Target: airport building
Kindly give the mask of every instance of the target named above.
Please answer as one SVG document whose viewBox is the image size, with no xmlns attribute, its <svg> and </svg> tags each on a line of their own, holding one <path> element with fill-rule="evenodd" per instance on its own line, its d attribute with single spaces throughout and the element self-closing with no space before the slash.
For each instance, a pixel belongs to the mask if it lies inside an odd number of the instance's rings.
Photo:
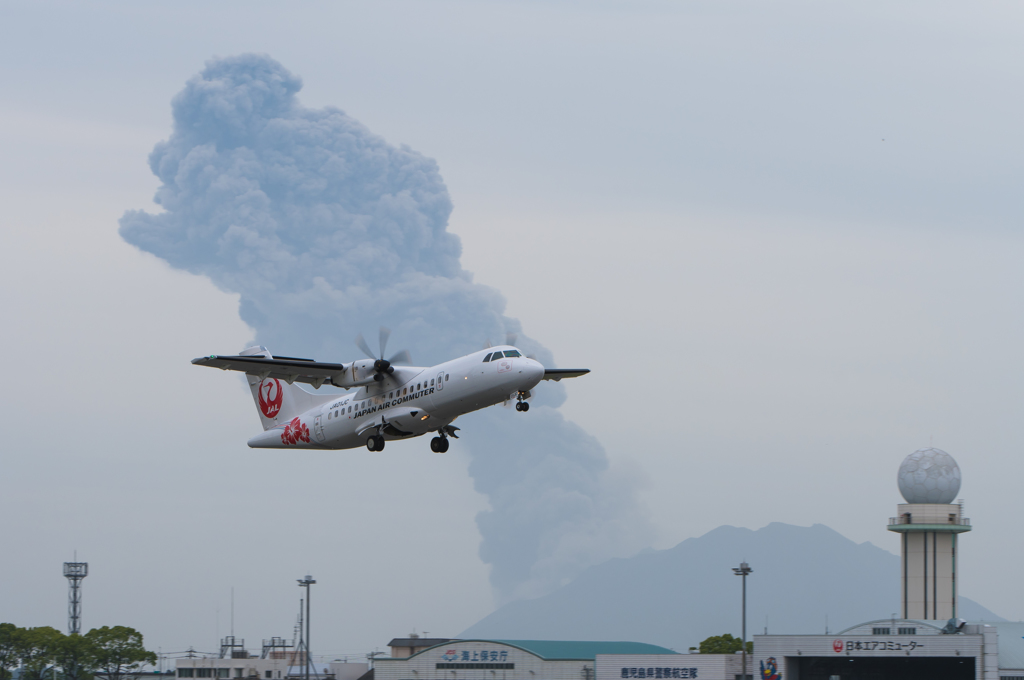
<svg viewBox="0 0 1024 680">
<path fill-rule="evenodd" d="M 679 655 L 666 648 L 650 644 L 631 642 L 505 640 L 431 640 L 408 638 L 391 640 L 391 658 L 377 658 L 374 664 L 374 680 L 595 680 L 595 662 L 600 655 L 615 655 L 649 659 L 659 655 L 670 655 L 677 659 L 688 659 L 690 655 Z M 680 670 L 685 665 L 676 663 L 672 666 Z M 428 642 L 436 644 L 422 646 Z"/>
<path fill-rule="evenodd" d="M 965 622 L 957 617 L 958 587 L 958 537 L 972 528 L 969 520 L 963 516 L 961 503 L 952 503 L 960 489 L 960 470 L 953 458 L 941 450 L 930 448 L 911 453 L 900 466 L 897 483 L 906 503 L 898 505 L 897 516 L 890 519 L 888 529 L 901 536 L 901 617 L 865 622 L 834 635 L 754 635 L 754 665 L 748 673 L 764 680 L 962 680 L 1024 680 L 1024 623 Z"/>
</svg>

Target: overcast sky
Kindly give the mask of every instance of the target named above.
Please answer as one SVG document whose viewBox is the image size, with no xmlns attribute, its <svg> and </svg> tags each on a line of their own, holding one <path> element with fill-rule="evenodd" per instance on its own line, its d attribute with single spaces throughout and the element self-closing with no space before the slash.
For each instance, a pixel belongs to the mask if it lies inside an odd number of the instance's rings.
<svg viewBox="0 0 1024 680">
<path fill-rule="evenodd" d="M 568 383 L 562 413 L 600 441 L 623 488 L 637 490 L 656 549 L 723 525 L 825 524 L 851 538 L 898 552 L 898 538 L 884 529 L 897 504 L 896 469 L 911 451 L 934 444 L 956 457 L 964 476 L 962 496 L 976 529 L 961 542 L 961 592 L 1008 619 L 1024 618 L 1024 596 L 1005 567 L 1024 561 L 1017 496 L 1024 470 L 1020 427 L 1024 280 L 1021 200 L 1024 9 L 1013 3 L 743 3 L 717 1 L 680 3 L 267 3 L 6 2 L 0 8 L 0 275 L 7 375 L 4 494 L 0 494 L 0 619 L 23 625 L 66 626 L 66 585 L 59 568 L 76 551 L 87 562 L 83 626 L 135 625 L 154 649 L 211 651 L 230 630 L 231 590 L 235 593 L 234 633 L 256 650 L 262 638 L 292 635 L 302 574 L 314 575 L 314 652 L 362 654 L 412 630 L 452 636 L 493 610 L 496 602 L 475 519 L 489 501 L 474 490 L 466 448 L 433 456 L 423 440 L 390 445 L 385 453 L 253 451 L 244 444 L 260 427 L 248 390 L 230 375 L 189 366 L 192 357 L 237 351 L 257 335 L 239 316 L 239 296 L 128 245 L 117 233 L 126 210 L 158 211 L 148 155 L 172 131 L 171 98 L 214 57 L 265 52 L 304 81 L 299 100 L 309 108 L 336 106 L 396 147 L 403 144 L 436 161 L 454 207 L 448 229 L 462 240 L 461 266 L 508 299 L 506 311 L 563 366 L 589 366 L 593 374 Z M 418 337 L 395 334 L 391 342 L 416 353 Z M 531 414 L 503 414 L 529 433 Z M 358 355 L 345 336 L 346 355 L 316 358 L 342 362 Z"/>
</svg>

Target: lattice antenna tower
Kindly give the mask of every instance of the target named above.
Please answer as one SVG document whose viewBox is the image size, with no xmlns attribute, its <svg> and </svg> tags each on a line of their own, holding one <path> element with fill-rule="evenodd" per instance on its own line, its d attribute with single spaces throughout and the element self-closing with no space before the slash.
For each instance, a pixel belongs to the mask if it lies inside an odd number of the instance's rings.
<svg viewBox="0 0 1024 680">
<path fill-rule="evenodd" d="M 63 569 L 64 576 L 69 580 L 68 630 L 70 634 L 80 634 L 81 604 L 81 583 L 88 573 L 88 562 L 74 562 L 64 562 Z"/>
</svg>

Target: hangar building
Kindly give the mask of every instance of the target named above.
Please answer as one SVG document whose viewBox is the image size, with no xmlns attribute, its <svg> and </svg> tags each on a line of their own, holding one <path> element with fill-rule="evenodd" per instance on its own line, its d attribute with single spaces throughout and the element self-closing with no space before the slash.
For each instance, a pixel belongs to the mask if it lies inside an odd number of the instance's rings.
<svg viewBox="0 0 1024 680">
<path fill-rule="evenodd" d="M 834 635 L 755 635 L 752 673 L 757 677 L 797 680 L 853 680 L 861 678 L 876 680 L 999 680 L 1010 676 L 1001 673 L 998 631 L 994 625 L 966 624 L 955 630 L 935 621 L 896 619 L 885 619 L 858 625 Z"/>
</svg>

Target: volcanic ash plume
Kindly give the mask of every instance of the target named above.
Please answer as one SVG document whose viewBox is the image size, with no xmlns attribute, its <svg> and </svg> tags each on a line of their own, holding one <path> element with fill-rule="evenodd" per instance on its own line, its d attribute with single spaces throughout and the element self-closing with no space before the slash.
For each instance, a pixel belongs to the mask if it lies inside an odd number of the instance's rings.
<svg viewBox="0 0 1024 680">
<path fill-rule="evenodd" d="M 460 239 L 446 230 L 452 204 L 436 163 L 408 148 L 391 146 L 338 108 L 306 109 L 296 99 L 302 81 L 266 55 L 246 55 L 214 60 L 172 100 L 174 132 L 149 155 L 150 167 L 162 183 L 154 200 L 165 212 L 128 211 L 121 219 L 122 238 L 181 269 L 209 277 L 219 288 L 241 295 L 240 315 L 257 333 L 257 341 L 282 354 L 344 360 L 353 354 L 350 338 L 384 324 L 393 327 L 396 337 L 411 338 L 416 363 L 432 363 L 479 349 L 486 338 L 503 341 L 507 333 L 519 333 L 516 345 L 553 367 L 552 353 L 521 333 L 519 322 L 504 316 L 505 300 L 497 290 L 478 284 L 460 267 Z M 557 409 L 565 397 L 560 386 L 543 384 L 527 417 L 513 418 L 495 408 L 475 415 L 460 445 L 468 448 L 475 488 L 489 498 L 491 509 L 476 517 L 483 538 L 479 555 L 492 566 L 491 581 L 500 600 L 543 594 L 591 564 L 641 548 L 650 534 L 632 485 L 611 477 L 605 452 L 594 438 L 563 418 Z"/>
</svg>

